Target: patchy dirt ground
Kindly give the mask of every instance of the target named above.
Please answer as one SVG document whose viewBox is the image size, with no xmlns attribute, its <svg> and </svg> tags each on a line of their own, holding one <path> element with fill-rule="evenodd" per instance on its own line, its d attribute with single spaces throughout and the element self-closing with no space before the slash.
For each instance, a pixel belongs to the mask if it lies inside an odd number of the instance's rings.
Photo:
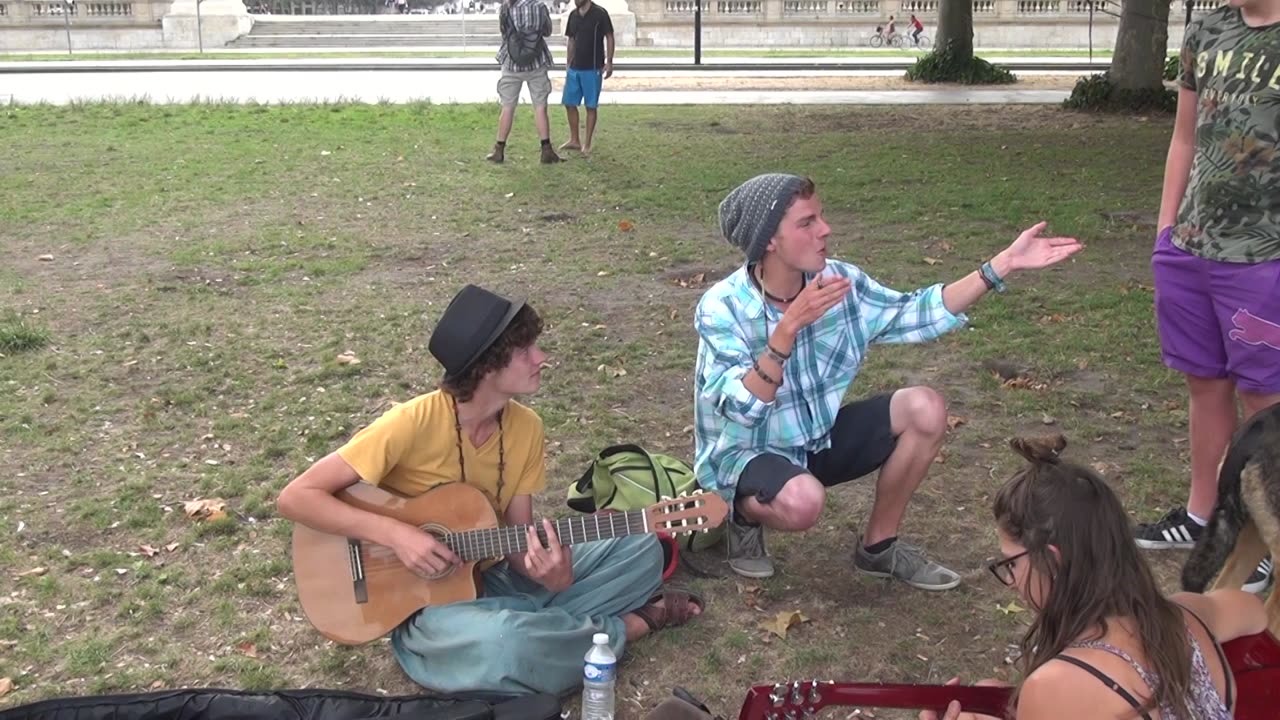
<svg viewBox="0 0 1280 720">
<path fill-rule="evenodd" d="M 617 108 L 602 121 L 594 157 L 549 167 L 536 164 L 537 141 L 522 109 L 503 167 L 485 163 L 497 110 L 489 107 L 165 107 L 106 105 L 0 110 L 11 149 L 0 183 L 0 225 L 8 260 L 0 270 L 0 329 L 28 338 L 20 325 L 48 335 L 0 358 L 0 457 L 11 470 L 0 481 L 0 678 L 11 678 L 6 707 L 50 696 L 196 686 L 329 687 L 396 694 L 414 692 L 382 641 L 352 649 L 325 641 L 307 624 L 296 601 L 289 556 L 290 525 L 274 514 L 274 495 L 288 480 L 394 402 L 431 389 L 437 373 L 424 344 L 443 303 L 466 281 L 529 296 L 548 322 L 544 345 L 554 359 L 541 392 L 528 400 L 546 420 L 550 487 L 536 504 L 543 513 L 566 513 L 564 491 L 599 448 L 625 440 L 690 458 L 691 376 L 696 348 L 690 313 L 700 294 L 739 261 L 715 231 L 716 206 L 730 188 L 756 172 L 785 168 L 815 177 L 834 228 L 833 251 L 897 288 L 962 276 L 1040 218 L 1087 243 L 1078 261 L 1040 276 L 1015 278 L 1012 293 L 987 299 L 971 313 L 969 328 L 923 347 L 877 346 L 852 387 L 854 397 L 924 382 L 944 392 L 954 421 L 945 449 L 907 517 L 904 534 L 965 575 L 956 591 L 934 595 L 859 576 L 849 568 L 853 541 L 871 502 L 871 478 L 833 491 L 819 530 L 767 538 L 781 573 L 758 584 L 728 576 L 720 549 L 690 559 L 708 578 L 682 570 L 681 580 L 710 598 L 704 619 L 633 645 L 621 672 L 620 718 L 638 718 L 679 684 L 731 717 L 752 684 L 808 678 L 924 682 L 1009 675 L 1008 653 L 1027 617 L 982 569 L 995 547 L 987 509 L 992 491 L 1020 465 L 1003 443 L 1014 433 L 1061 429 L 1072 440 L 1068 453 L 1101 469 L 1138 517 L 1152 517 L 1185 492 L 1185 427 L 1180 386 L 1158 363 L 1147 265 L 1169 118 L 1101 118 L 1045 108 Z M 190 518 L 186 503 L 199 498 L 225 501 L 221 520 Z M 779 637 L 760 624 L 797 610 L 807 618 Z M 1177 553 L 1152 557 L 1167 579 L 1181 560 Z M 908 714 L 862 710 L 858 717 L 904 717 Z"/>
</svg>

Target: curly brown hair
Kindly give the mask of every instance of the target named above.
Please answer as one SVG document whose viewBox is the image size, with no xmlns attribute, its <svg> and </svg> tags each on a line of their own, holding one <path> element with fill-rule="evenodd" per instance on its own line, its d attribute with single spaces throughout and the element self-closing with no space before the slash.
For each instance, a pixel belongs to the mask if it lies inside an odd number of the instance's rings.
<svg viewBox="0 0 1280 720">
<path fill-rule="evenodd" d="M 459 402 L 468 402 L 473 398 L 478 386 L 485 376 L 506 367 L 510 362 L 514 351 L 532 346 L 543 331 L 543 321 L 535 310 L 529 305 L 524 305 L 516 314 L 509 325 L 467 371 L 457 378 L 443 379 L 439 382 L 440 389 L 452 395 Z"/>
</svg>

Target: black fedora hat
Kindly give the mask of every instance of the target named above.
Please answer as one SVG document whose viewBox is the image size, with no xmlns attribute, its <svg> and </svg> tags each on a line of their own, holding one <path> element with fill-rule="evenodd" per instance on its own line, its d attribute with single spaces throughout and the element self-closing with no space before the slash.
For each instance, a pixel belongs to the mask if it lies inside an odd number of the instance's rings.
<svg viewBox="0 0 1280 720">
<path fill-rule="evenodd" d="M 523 299 L 508 299 L 475 285 L 467 284 L 450 302 L 431 335 L 428 350 L 444 367 L 446 380 L 455 379 L 468 371 L 509 325 L 516 314 L 525 304 Z"/>
</svg>

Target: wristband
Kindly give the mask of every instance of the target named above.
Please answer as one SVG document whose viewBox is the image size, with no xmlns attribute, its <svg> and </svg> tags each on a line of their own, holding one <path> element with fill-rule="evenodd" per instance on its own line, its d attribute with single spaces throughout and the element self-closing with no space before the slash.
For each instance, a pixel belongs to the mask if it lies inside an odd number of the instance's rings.
<svg viewBox="0 0 1280 720">
<path fill-rule="evenodd" d="M 979 270 L 980 275 L 989 289 L 993 289 L 997 292 L 1001 293 L 1005 292 L 1006 287 L 1003 281 L 995 271 L 989 261 L 983 263 Z"/>
<path fill-rule="evenodd" d="M 766 346 L 769 353 L 777 358 L 780 358 L 780 362 L 782 360 L 790 359 L 792 353 L 783 353 L 775 349 L 770 343 L 766 342 Z"/>
<path fill-rule="evenodd" d="M 781 388 L 781 381 L 776 380 L 767 374 L 759 365 L 758 362 L 753 362 L 753 369 L 765 382 L 777 388 Z"/>
</svg>

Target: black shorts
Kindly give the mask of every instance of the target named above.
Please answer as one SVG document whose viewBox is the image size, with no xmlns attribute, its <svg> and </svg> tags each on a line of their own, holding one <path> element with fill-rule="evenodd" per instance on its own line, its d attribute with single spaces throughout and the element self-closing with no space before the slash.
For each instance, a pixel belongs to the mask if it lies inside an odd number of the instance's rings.
<svg viewBox="0 0 1280 720">
<path fill-rule="evenodd" d="M 880 468 L 896 448 L 897 438 L 892 431 L 890 407 L 892 392 L 851 403 L 839 409 L 831 434 L 831 447 L 818 453 L 808 453 L 807 468 L 798 466 L 782 456 L 770 453 L 759 455 L 748 463 L 739 477 L 736 492 L 737 499 L 753 496 L 761 503 L 771 502 L 791 478 L 804 474 L 811 474 L 827 487 L 858 479 Z"/>
</svg>

